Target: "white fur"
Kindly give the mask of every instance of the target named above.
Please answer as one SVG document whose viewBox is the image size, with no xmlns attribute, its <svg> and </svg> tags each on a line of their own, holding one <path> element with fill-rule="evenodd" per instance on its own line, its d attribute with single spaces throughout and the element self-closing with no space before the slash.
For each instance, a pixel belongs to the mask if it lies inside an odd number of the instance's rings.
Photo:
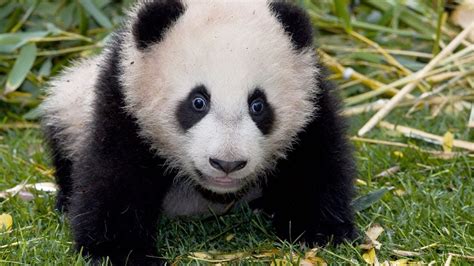
<svg viewBox="0 0 474 266">
<path fill-rule="evenodd" d="M 225 160 L 249 160 L 248 166 L 230 175 L 231 178 L 252 182 L 258 174 L 271 169 L 276 159 L 283 157 L 292 144 L 297 133 L 302 130 L 314 113 L 313 100 L 317 87 L 315 76 L 318 70 L 315 65 L 314 53 L 311 49 L 298 53 L 291 49 L 292 45 L 282 26 L 271 12 L 266 1 L 209 1 L 187 0 L 185 13 L 166 33 L 163 41 L 144 52 L 137 50 L 130 32 L 126 33 L 122 67 L 126 70 L 123 79 L 128 110 L 137 117 L 144 136 L 150 140 L 153 148 L 169 160 L 170 165 L 181 170 L 183 175 L 193 177 L 199 184 L 200 180 L 195 174 L 196 167 L 207 176 L 217 177 L 224 175 L 210 166 L 209 157 Z M 185 134 L 178 125 L 175 114 L 177 103 L 185 99 L 192 88 L 200 84 L 206 85 L 211 95 L 211 109 L 208 115 Z M 276 120 L 272 133 L 267 136 L 263 136 L 249 116 L 247 99 L 250 93 L 257 87 L 265 91 L 270 104 L 275 108 Z M 217 192 L 234 192 L 216 187 L 207 187 Z"/>
<path fill-rule="evenodd" d="M 61 140 L 60 147 L 70 159 L 74 159 L 74 156 L 82 145 L 81 144 L 87 136 L 87 126 L 90 121 L 94 96 L 94 86 L 99 72 L 101 57 L 95 57 L 89 59 L 77 62 L 74 66 L 63 71 L 64 72 L 51 82 L 47 91 L 48 96 L 41 106 L 41 111 L 43 114 L 44 125 L 49 126 L 62 128 L 55 137 Z"/>
</svg>

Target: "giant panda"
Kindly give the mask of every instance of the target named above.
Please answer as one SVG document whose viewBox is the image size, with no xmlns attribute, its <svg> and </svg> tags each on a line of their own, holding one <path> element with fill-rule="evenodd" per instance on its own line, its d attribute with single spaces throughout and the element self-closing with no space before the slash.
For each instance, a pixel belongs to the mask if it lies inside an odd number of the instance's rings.
<svg viewBox="0 0 474 266">
<path fill-rule="evenodd" d="M 71 225 L 76 247 L 97 262 L 108 256 L 113 263 L 149 264 L 158 263 L 156 247 L 157 221 L 163 216 L 199 216 L 210 212 L 223 213 L 231 201 L 239 204 L 254 203 L 271 217 L 275 232 L 280 238 L 321 245 L 354 239 L 356 232 L 351 204 L 355 168 L 350 146 L 345 136 L 345 123 L 339 114 L 338 101 L 314 50 L 312 28 L 308 17 L 303 10 L 286 2 L 258 0 L 247 1 L 225 0 L 151 0 L 137 2 L 131 10 L 123 27 L 114 34 L 100 55 L 74 64 L 50 83 L 47 97 L 42 106 L 42 125 L 51 149 L 59 189 L 56 208 L 66 213 Z"/>
</svg>

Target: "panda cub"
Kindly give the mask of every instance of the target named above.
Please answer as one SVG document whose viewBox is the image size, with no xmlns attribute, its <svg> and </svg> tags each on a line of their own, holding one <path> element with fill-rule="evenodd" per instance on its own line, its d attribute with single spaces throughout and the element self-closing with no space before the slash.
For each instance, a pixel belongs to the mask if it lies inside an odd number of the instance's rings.
<svg viewBox="0 0 474 266">
<path fill-rule="evenodd" d="M 309 244 L 337 243 L 356 236 L 351 205 L 355 167 L 335 98 L 313 48 L 311 23 L 304 11 L 286 2 L 258 0 L 247 1 L 154 0 L 137 2 L 122 29 L 116 32 L 101 55 L 75 64 L 51 83 L 47 98 L 42 106 L 44 131 L 52 150 L 58 186 L 57 208 L 65 212 L 70 220 L 76 247 L 97 261 L 108 255 L 113 263 L 150 264 L 158 255 L 156 249 L 157 222 L 161 216 L 189 216 L 223 212 L 230 203 L 258 202 L 259 208 L 270 215 L 278 237 L 292 241 L 297 238 Z"/>
</svg>

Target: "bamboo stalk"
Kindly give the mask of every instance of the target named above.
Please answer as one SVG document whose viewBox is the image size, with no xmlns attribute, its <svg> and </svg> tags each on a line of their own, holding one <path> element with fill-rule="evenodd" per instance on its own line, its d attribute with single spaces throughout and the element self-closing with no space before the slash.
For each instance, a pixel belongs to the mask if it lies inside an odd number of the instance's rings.
<svg viewBox="0 0 474 266">
<path fill-rule="evenodd" d="M 474 22 L 469 26 L 467 27 L 453 40 L 434 58 L 422 69 L 414 74 L 416 80 L 408 84 L 397 93 L 389 102 L 386 106 L 379 111 L 358 131 L 358 135 L 361 136 L 365 135 L 368 132 L 395 108 L 398 103 L 409 93 L 413 90 L 420 81 L 422 76 L 429 72 L 432 69 L 444 58 L 460 45 L 462 40 L 464 40 L 470 32 L 470 31 L 474 29 Z"/>
<path fill-rule="evenodd" d="M 354 136 L 349 139 L 356 142 L 358 142 L 372 144 L 377 145 L 381 145 L 394 147 L 405 148 L 413 149 L 420 152 L 430 154 L 438 157 L 439 158 L 446 159 L 450 159 L 456 156 L 461 156 L 463 155 L 472 156 L 465 152 L 448 152 L 422 149 L 417 146 L 409 144 L 398 142 L 374 139 L 373 139 Z"/>
<path fill-rule="evenodd" d="M 409 69 L 406 68 L 402 65 L 392 56 L 383 48 L 377 43 L 362 35 L 354 31 L 351 31 L 350 34 L 354 37 L 362 41 L 376 49 L 387 61 L 387 62 L 396 67 L 400 69 L 404 74 L 408 75 L 412 73 Z"/>
<path fill-rule="evenodd" d="M 474 128 L 474 103 L 471 103 L 471 111 L 469 120 L 468 125 L 469 128 Z"/>
<path fill-rule="evenodd" d="M 350 77 L 353 80 L 359 80 L 361 83 L 374 90 L 377 90 L 382 87 L 386 86 L 385 84 L 375 80 L 371 79 L 364 75 L 352 69 Z M 319 53 L 322 57 L 323 60 L 330 69 L 335 72 L 343 74 L 349 69 L 340 64 L 333 58 L 329 55 L 322 51 L 319 51 Z M 387 94 L 393 96 L 399 91 L 393 88 L 389 88 L 386 92 Z M 411 96 L 406 96 L 409 97 Z"/>
<path fill-rule="evenodd" d="M 326 51 L 347 52 L 352 52 L 350 53 L 356 52 L 373 53 L 378 50 L 374 48 L 356 48 L 340 46 L 332 45 L 321 45 L 318 47 L 322 50 Z M 406 56 L 423 58 L 427 58 L 429 59 L 433 58 L 433 55 L 429 53 L 420 52 L 416 51 L 402 50 L 396 49 L 385 49 L 389 54 L 394 55 L 399 55 Z"/>
<path fill-rule="evenodd" d="M 443 137 L 416 129 L 404 126 L 396 125 L 383 121 L 378 124 L 383 128 L 399 132 L 406 136 L 406 137 L 418 139 L 422 140 L 426 142 L 442 146 L 444 142 Z M 453 147 L 461 148 L 469 151 L 474 152 L 474 143 L 466 141 L 460 140 L 453 140 Z"/>
</svg>

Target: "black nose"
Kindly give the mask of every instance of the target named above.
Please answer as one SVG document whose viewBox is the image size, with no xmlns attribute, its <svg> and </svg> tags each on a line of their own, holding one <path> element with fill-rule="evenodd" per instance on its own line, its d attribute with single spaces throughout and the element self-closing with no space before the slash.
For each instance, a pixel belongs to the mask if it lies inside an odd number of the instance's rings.
<svg viewBox="0 0 474 266">
<path fill-rule="evenodd" d="M 217 159 L 210 158 L 209 161 L 212 167 L 218 170 L 220 170 L 228 174 L 232 172 L 234 172 L 244 168 L 246 166 L 247 162 L 248 161 L 234 161 L 228 162 L 230 161 L 224 161 Z"/>
</svg>

